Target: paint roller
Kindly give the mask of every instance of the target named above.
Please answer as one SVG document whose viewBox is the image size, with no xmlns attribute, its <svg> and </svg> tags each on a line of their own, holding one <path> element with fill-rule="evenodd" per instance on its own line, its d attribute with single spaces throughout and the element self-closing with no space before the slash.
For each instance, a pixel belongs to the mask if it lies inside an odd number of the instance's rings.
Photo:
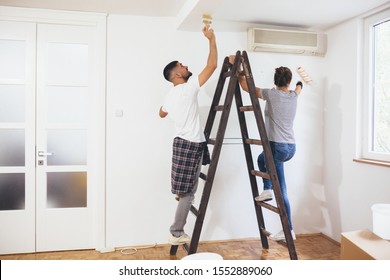
<svg viewBox="0 0 390 280">
<path fill-rule="evenodd" d="M 202 16 L 202 20 L 203 24 L 207 27 L 211 27 L 210 26 L 212 23 L 212 19 L 211 15 L 207 14 L 203 14 Z"/>
<path fill-rule="evenodd" d="M 306 73 L 305 69 L 300 66 L 297 69 L 297 71 L 300 76 L 305 83 L 309 85 L 313 82 L 309 75 Z"/>
</svg>

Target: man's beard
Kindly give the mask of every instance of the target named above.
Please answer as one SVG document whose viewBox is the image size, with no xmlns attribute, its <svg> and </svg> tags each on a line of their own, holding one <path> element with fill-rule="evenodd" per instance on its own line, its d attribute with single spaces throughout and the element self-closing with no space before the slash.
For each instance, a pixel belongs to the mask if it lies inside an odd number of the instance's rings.
<svg viewBox="0 0 390 280">
<path fill-rule="evenodd" d="M 188 75 L 185 77 L 183 77 L 186 82 L 187 82 L 190 77 L 192 76 L 192 72 L 188 71 Z"/>
</svg>

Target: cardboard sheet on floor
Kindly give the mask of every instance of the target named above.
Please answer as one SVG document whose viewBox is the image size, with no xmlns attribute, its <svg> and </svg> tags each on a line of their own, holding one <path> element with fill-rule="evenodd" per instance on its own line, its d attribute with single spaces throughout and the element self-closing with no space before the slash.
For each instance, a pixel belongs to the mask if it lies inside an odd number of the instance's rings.
<svg viewBox="0 0 390 280">
<path fill-rule="evenodd" d="M 341 234 L 341 251 L 340 258 L 343 260 L 390 260 L 390 242 L 381 238 L 368 229 L 361 230 L 349 232 L 345 232 Z"/>
</svg>

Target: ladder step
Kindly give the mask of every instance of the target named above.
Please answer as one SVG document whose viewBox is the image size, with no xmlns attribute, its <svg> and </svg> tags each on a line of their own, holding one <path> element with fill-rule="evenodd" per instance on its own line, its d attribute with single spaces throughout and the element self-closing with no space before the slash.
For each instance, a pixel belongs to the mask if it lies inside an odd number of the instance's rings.
<svg viewBox="0 0 390 280">
<path fill-rule="evenodd" d="M 251 173 L 252 175 L 264 178 L 266 179 L 270 179 L 270 175 L 268 173 L 260 172 L 262 171 L 252 170 Z"/>
<path fill-rule="evenodd" d="M 199 213 L 198 209 L 196 209 L 192 204 L 190 210 L 196 217 L 200 214 Z"/>
<path fill-rule="evenodd" d="M 195 216 L 198 216 L 199 214 L 198 208 L 197 210 L 192 204 L 190 210 Z M 180 200 L 179 196 L 177 196 L 174 198 L 178 201 Z"/>
<path fill-rule="evenodd" d="M 276 207 L 270 204 L 269 203 L 256 201 L 256 204 L 269 210 L 279 214 L 280 213 L 279 208 Z"/>
<path fill-rule="evenodd" d="M 200 173 L 199 177 L 205 181 L 207 180 L 207 175 L 201 172 Z"/>
<path fill-rule="evenodd" d="M 216 143 L 216 139 L 209 138 L 207 144 L 215 145 Z"/>
<path fill-rule="evenodd" d="M 242 112 L 249 111 L 253 111 L 253 109 L 254 111 L 253 106 L 242 106 L 238 109 Z"/>
<path fill-rule="evenodd" d="M 213 107 L 214 109 L 214 111 L 224 111 L 222 110 L 226 107 L 222 105 L 218 105 Z"/>
<path fill-rule="evenodd" d="M 232 73 L 232 71 L 228 71 L 224 73 L 223 76 L 225 78 L 230 77 Z"/>
<path fill-rule="evenodd" d="M 268 237 L 271 235 L 271 232 L 270 232 L 263 228 L 260 229 L 260 230 L 262 234 L 263 234 Z"/>
<path fill-rule="evenodd" d="M 245 139 L 245 143 L 247 144 L 262 145 L 262 141 L 257 139 Z"/>
</svg>

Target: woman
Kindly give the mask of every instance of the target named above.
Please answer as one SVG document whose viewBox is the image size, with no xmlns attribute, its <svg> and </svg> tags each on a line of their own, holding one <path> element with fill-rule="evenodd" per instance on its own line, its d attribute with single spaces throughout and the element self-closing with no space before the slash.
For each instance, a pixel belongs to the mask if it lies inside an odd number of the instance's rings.
<svg viewBox="0 0 390 280">
<path fill-rule="evenodd" d="M 269 89 L 256 87 L 256 93 L 257 97 L 266 101 L 265 112 L 265 125 L 272 152 L 278 178 L 288 218 L 290 228 L 293 239 L 296 239 L 292 225 L 290 204 L 288 199 L 284 171 L 284 162 L 288 161 L 294 156 L 296 149 L 293 127 L 297 106 L 297 98 L 301 92 L 303 85 L 301 81 L 298 82 L 294 90 L 288 90 L 292 79 L 292 73 L 290 69 L 286 67 L 279 67 L 275 69 L 274 80 L 275 88 Z M 257 201 L 267 201 L 273 198 L 271 180 L 263 178 L 263 192 L 254 199 Z M 260 171 L 267 172 L 264 151 L 258 157 L 258 166 Z M 271 239 L 276 241 L 285 240 L 284 233 L 283 230 L 270 236 Z M 244 76 L 240 76 L 240 84 L 243 90 L 248 91 L 248 87 Z M 230 56 L 230 62 L 234 63 L 234 56 Z"/>
</svg>

